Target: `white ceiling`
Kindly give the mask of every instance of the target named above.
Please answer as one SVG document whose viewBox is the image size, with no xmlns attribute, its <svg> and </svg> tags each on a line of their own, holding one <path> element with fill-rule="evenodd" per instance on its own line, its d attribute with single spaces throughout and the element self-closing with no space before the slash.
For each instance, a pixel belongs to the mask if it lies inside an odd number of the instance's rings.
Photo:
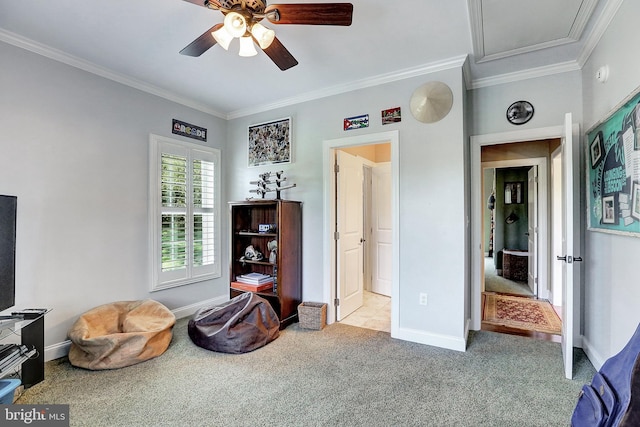
<svg viewBox="0 0 640 427">
<path fill-rule="evenodd" d="M 237 56 L 237 40 L 227 52 L 217 45 L 197 58 L 179 55 L 180 50 L 215 24 L 222 21 L 222 14 L 181 0 L 28 0 L 0 0 L 0 41 L 4 41 L 98 74 L 226 118 L 236 117 L 280 106 L 416 75 L 460 63 L 469 54 L 471 79 L 479 86 L 532 69 L 562 70 L 568 67 L 577 69 L 610 3 L 615 0 L 416 0 L 354 0 L 353 24 L 347 27 L 263 24 L 275 30 L 278 38 L 300 63 L 283 73 L 263 52 L 249 59 Z M 273 3 L 326 3 L 326 0 L 277 0 Z"/>
</svg>

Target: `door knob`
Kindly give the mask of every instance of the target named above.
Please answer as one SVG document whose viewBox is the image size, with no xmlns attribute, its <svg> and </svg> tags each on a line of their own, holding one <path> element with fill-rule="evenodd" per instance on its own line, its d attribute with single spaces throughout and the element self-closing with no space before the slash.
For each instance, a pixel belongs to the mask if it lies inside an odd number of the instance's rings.
<svg viewBox="0 0 640 427">
<path fill-rule="evenodd" d="M 566 262 L 567 260 L 566 254 L 565 256 L 557 256 L 557 260 L 564 261 Z"/>
</svg>

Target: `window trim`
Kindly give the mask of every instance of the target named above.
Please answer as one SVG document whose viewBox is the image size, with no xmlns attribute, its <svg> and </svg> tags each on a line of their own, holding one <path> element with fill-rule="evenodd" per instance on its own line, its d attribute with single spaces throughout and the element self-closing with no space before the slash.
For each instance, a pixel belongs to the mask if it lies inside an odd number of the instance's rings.
<svg viewBox="0 0 640 427">
<path fill-rule="evenodd" d="M 221 252 L 220 248 L 221 212 L 220 200 L 221 188 L 221 161 L 220 150 L 214 148 L 152 134 L 149 135 L 149 199 L 148 203 L 150 288 L 151 292 L 163 290 L 204 281 L 221 277 Z M 161 271 L 161 205 L 161 192 L 160 178 L 162 153 L 186 155 L 188 167 L 192 168 L 194 158 L 212 161 L 214 165 L 214 205 L 213 209 L 214 223 L 214 262 L 208 272 L 201 272 L 202 268 L 190 266 L 183 275 L 167 274 L 169 278 L 165 280 Z M 194 157 L 193 153 L 201 153 Z M 192 236 L 188 241 L 192 244 Z"/>
</svg>

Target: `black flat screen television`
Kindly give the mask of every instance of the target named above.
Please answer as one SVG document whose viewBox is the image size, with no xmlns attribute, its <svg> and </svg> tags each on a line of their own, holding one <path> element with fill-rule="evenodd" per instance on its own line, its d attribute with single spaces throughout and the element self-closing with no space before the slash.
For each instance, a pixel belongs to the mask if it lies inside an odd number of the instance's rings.
<svg viewBox="0 0 640 427">
<path fill-rule="evenodd" d="M 16 240 L 16 224 L 17 198 L 13 196 L 0 195 L 0 311 L 5 310 L 15 305 L 15 262 Z"/>
</svg>

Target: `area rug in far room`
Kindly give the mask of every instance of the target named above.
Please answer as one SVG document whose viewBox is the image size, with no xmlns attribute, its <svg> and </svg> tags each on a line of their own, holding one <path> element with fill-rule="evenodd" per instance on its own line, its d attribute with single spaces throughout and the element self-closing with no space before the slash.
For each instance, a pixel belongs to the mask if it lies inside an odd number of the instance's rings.
<svg viewBox="0 0 640 427">
<path fill-rule="evenodd" d="M 561 321 L 551 304 L 548 301 L 500 294 L 484 293 L 485 303 L 483 312 L 483 322 L 494 325 L 503 326 L 530 331 L 535 331 L 559 335 L 561 334 Z"/>
</svg>

